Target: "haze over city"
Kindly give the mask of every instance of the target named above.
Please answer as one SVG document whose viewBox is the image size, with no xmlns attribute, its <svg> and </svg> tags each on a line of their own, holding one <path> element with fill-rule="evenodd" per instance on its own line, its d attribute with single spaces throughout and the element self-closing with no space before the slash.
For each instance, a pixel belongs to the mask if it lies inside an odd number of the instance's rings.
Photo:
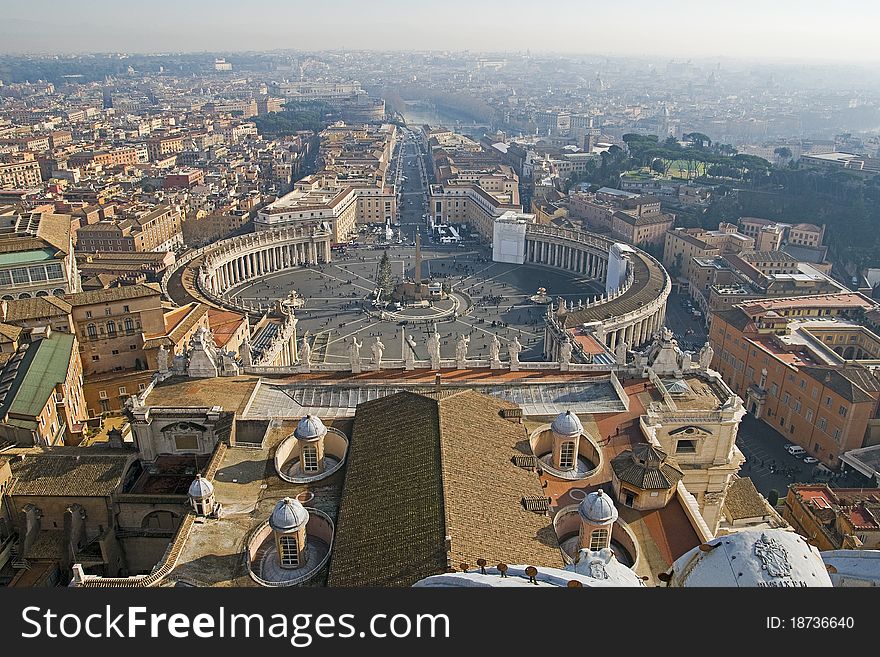
<svg viewBox="0 0 880 657">
<path fill-rule="evenodd" d="M 586 603 L 517 608 L 495 618 L 502 602 L 474 614 L 482 643 L 513 638 L 517 655 L 597 648 L 615 620 L 638 625 L 641 639 L 714 646 L 741 620 L 717 618 L 722 605 L 651 605 L 644 587 L 752 587 L 790 627 L 768 587 L 880 587 L 880 48 L 875 34 L 880 8 L 860 2 L 525 2 L 517 0 L 422 2 L 23 2 L 14 0 L 0 16 L 0 588 L 81 588 L 216 587 L 218 595 L 201 606 L 200 627 L 229 588 L 287 589 L 309 619 L 335 587 L 381 587 L 603 587 L 604 612 Z M 347 636 L 365 638 L 380 616 L 396 639 L 420 630 L 420 617 L 404 606 L 388 620 L 389 606 Z M 262 618 L 248 602 L 247 639 L 262 633 Z M 623 605 L 606 601 L 608 587 L 634 589 Z M 280 612 L 271 637 L 286 638 L 291 626 Z M 854 619 L 842 615 L 821 627 L 851 629 Z M 176 627 L 188 620 L 177 613 L 150 621 Z M 662 612 L 673 618 L 655 632 L 645 626 Z M 29 620 L 48 633 L 57 614 Z"/>
<path fill-rule="evenodd" d="M 312 2 L 271 0 L 243 3 L 231 0 L 203 1 L 159 0 L 146 4 L 101 0 L 79 3 L 51 0 L 37 5 L 21 0 L 6 1 L 0 29 L 0 52 L 99 52 L 226 51 L 292 49 L 460 50 L 553 52 L 703 58 L 732 57 L 825 60 L 868 62 L 880 60 L 880 42 L 876 38 L 876 27 L 880 22 L 880 5 L 862 0 L 842 0 L 832 5 L 818 0 L 743 0 L 731 3 L 635 0 L 625 3 L 565 0 L 549 4 L 512 0 L 451 0 L 442 3 L 413 0 L 384 0 L 377 2 L 341 0 L 330 5 Z"/>
</svg>

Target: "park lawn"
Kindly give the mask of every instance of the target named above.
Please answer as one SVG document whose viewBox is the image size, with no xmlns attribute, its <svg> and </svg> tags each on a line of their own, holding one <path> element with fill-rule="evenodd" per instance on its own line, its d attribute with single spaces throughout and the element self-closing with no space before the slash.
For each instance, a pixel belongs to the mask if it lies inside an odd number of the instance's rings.
<svg viewBox="0 0 880 657">
<path fill-rule="evenodd" d="M 672 163 L 666 175 L 672 178 L 684 179 L 688 179 L 688 164 L 686 160 L 677 160 Z M 706 164 L 702 162 L 697 162 L 694 171 L 694 176 L 697 177 L 705 175 Z"/>
</svg>

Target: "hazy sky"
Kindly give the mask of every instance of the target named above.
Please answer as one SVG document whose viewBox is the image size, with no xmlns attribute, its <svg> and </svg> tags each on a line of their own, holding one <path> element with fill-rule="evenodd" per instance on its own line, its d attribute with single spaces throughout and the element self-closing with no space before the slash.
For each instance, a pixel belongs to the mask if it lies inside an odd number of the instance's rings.
<svg viewBox="0 0 880 657">
<path fill-rule="evenodd" d="M 83 0 L 3 0 L 0 15 L 0 52 L 97 52 L 232 51 L 285 48 L 300 49 L 386 49 L 519 51 L 606 54 L 658 55 L 668 59 L 686 57 L 773 57 L 863 61 L 880 61 L 880 0 L 723 0 L 551 0 L 309 0 Z"/>
</svg>

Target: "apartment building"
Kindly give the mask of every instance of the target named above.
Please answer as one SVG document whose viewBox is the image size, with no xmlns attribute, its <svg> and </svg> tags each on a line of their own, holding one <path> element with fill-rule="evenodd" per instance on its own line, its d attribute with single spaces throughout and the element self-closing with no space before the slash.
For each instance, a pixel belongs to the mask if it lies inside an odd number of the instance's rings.
<svg viewBox="0 0 880 657">
<path fill-rule="evenodd" d="M 784 251 L 745 251 L 712 258 L 694 258 L 691 263 L 688 289 L 690 296 L 707 317 L 712 313 L 728 309 L 737 304 L 749 300 L 766 298 L 803 296 L 844 292 L 849 291 L 810 263 L 803 263 Z"/>
<path fill-rule="evenodd" d="M 36 212 L 28 214 L 14 214 L 0 216 L 0 298 L 6 300 L 31 298 L 36 296 L 59 295 L 80 290 L 79 277 L 74 256 L 71 229 L 71 216 L 64 214 Z"/>
<path fill-rule="evenodd" d="M 182 221 L 180 208 L 165 204 L 160 206 L 138 205 L 120 209 L 114 219 L 106 220 L 80 227 L 76 232 L 76 246 L 78 251 L 85 252 L 113 251 L 146 252 L 173 251 L 183 246 Z"/>
<path fill-rule="evenodd" d="M 154 135 L 145 140 L 150 161 L 161 161 L 184 150 L 186 138 L 184 135 Z"/>
<path fill-rule="evenodd" d="M 766 251 L 779 250 L 786 244 L 813 248 L 821 246 L 824 240 L 825 226 L 818 226 L 808 223 L 791 224 L 753 217 L 741 217 L 738 222 L 739 232 L 753 238 L 756 243 L 756 250 Z"/>
<path fill-rule="evenodd" d="M 691 277 L 693 258 L 710 258 L 721 255 L 734 254 L 754 248 L 754 239 L 737 232 L 737 228 L 734 224 L 721 223 L 718 229 L 710 231 L 698 228 L 674 228 L 665 232 L 663 263 L 673 279 L 673 284 L 685 289 Z"/>
<path fill-rule="evenodd" d="M 0 162 L 0 189 L 30 189 L 41 186 L 42 179 L 39 162 L 35 160 L 21 160 L 23 161 L 4 162 Z"/>
<path fill-rule="evenodd" d="M 292 191 L 260 210 L 254 220 L 256 230 L 265 230 L 287 226 L 308 225 L 325 225 L 330 227 L 334 242 L 346 241 L 356 234 L 358 224 L 394 222 L 397 200 L 394 188 L 385 184 L 385 175 L 393 148 L 395 137 L 395 126 L 350 126 L 340 122 L 322 132 L 319 159 L 321 170 L 296 182 Z"/>
<path fill-rule="evenodd" d="M 641 195 L 609 188 L 601 188 L 596 193 L 582 192 L 573 192 L 569 197 L 569 208 L 571 217 L 583 219 L 590 230 L 607 233 L 617 239 L 642 247 L 663 245 L 666 232 L 671 229 L 675 218 L 673 214 L 662 212 L 660 199 L 649 195 Z"/>
<path fill-rule="evenodd" d="M 829 467 L 839 468 L 841 454 L 862 447 L 870 437 L 870 426 L 877 417 L 880 400 L 880 383 L 870 364 L 880 356 L 880 338 L 862 324 L 860 318 L 875 306 L 866 298 L 854 292 L 811 296 L 750 301 L 713 315 L 708 338 L 715 351 L 713 366 L 745 401 L 747 410 Z"/>
<path fill-rule="evenodd" d="M 150 370 L 144 347 L 144 334 L 163 334 L 165 330 L 164 313 L 159 286 L 154 284 L 143 284 L 77 293 L 64 297 L 70 303 L 74 331 L 79 341 L 85 377 L 95 374 L 128 370 Z"/>
<path fill-rule="evenodd" d="M 511 166 L 502 163 L 500 152 L 489 149 L 465 136 L 441 129 L 424 132 L 431 154 L 432 167 L 437 184 L 430 185 L 429 193 L 429 218 L 435 224 L 468 223 L 488 242 L 493 239 L 493 226 L 495 218 L 509 211 L 522 212 L 519 194 L 519 178 Z"/>
<path fill-rule="evenodd" d="M 783 517 L 797 532 L 806 538 L 821 551 L 863 549 L 880 550 L 880 489 L 872 488 L 831 488 L 827 485 L 797 484 L 790 486 L 784 502 Z"/>
<path fill-rule="evenodd" d="M 45 326 L 29 331 L 29 337 L 4 364 L 0 378 L 0 440 L 9 440 L 21 445 L 52 446 L 66 444 L 77 444 L 81 441 L 87 413 L 82 386 L 82 373 L 76 337 L 68 333 L 55 332 Z"/>
<path fill-rule="evenodd" d="M 146 163 L 149 159 L 148 148 L 142 145 L 97 150 L 87 150 L 72 154 L 68 159 L 68 166 L 88 168 L 105 167 L 113 167 Z"/>
</svg>

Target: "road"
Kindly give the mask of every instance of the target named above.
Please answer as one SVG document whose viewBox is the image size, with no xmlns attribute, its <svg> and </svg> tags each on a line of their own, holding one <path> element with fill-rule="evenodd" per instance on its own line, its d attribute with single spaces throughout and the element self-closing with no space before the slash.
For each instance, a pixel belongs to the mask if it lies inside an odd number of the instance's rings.
<svg viewBox="0 0 880 657">
<path fill-rule="evenodd" d="M 667 299 L 666 319 L 665 324 L 675 335 L 681 348 L 690 351 L 698 351 L 709 338 L 702 319 L 694 316 L 689 308 L 683 305 L 688 296 L 674 292 Z"/>
<path fill-rule="evenodd" d="M 425 215 L 427 211 L 427 175 L 420 149 L 420 143 L 414 133 L 408 129 L 402 129 L 403 135 L 400 144 L 398 157 L 395 161 L 393 172 L 399 193 L 398 200 L 398 219 L 404 242 L 410 243 L 414 241 L 417 232 L 421 232 L 423 242 L 427 242 L 428 235 Z"/>
<path fill-rule="evenodd" d="M 858 487 L 871 485 L 866 478 L 855 472 L 844 475 L 837 475 L 829 481 L 828 473 L 819 468 L 817 464 L 807 464 L 785 451 L 786 445 L 791 444 L 784 436 L 768 425 L 750 415 L 746 415 L 739 426 L 736 444 L 748 459 L 738 474 L 750 477 L 758 490 L 766 497 L 771 490 L 776 490 L 781 497 L 785 497 L 789 484 L 796 483 L 827 482 L 834 488 Z"/>
</svg>

